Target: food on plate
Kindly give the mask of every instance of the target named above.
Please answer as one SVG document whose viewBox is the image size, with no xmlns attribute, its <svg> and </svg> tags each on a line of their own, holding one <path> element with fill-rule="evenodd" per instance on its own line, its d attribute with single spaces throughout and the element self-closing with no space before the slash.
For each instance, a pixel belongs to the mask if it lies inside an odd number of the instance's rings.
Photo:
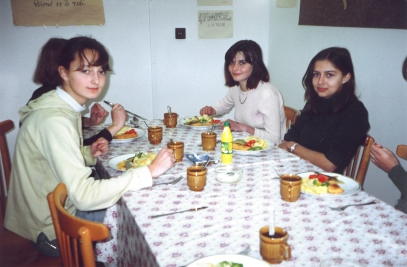
<svg viewBox="0 0 407 267">
<path fill-rule="evenodd" d="M 244 139 L 237 139 L 232 142 L 233 149 L 236 150 L 251 151 L 262 150 L 266 148 L 267 148 L 267 141 L 257 137 L 253 136 L 249 136 Z"/>
<path fill-rule="evenodd" d="M 244 267 L 244 265 L 242 264 L 229 261 L 224 261 L 217 264 L 207 263 L 197 263 L 192 267 Z"/>
<path fill-rule="evenodd" d="M 140 152 L 135 154 L 134 158 L 127 159 L 119 162 L 116 167 L 117 167 L 117 169 L 125 171 L 126 169 L 126 161 L 130 161 L 132 168 L 136 168 L 150 165 L 153 160 L 155 159 L 156 155 L 155 153 L 151 152 Z"/>
<path fill-rule="evenodd" d="M 345 191 L 337 184 L 329 184 L 328 189 L 328 193 L 333 194 L 341 194 Z"/>
<path fill-rule="evenodd" d="M 184 125 L 195 126 L 211 126 L 211 125 L 220 123 L 220 120 L 213 119 L 213 117 L 205 114 L 202 116 L 196 116 L 189 118 L 185 118 L 185 120 Z"/>
<path fill-rule="evenodd" d="M 134 138 L 138 136 L 138 134 L 135 129 L 132 128 L 128 126 L 124 126 L 122 129 L 113 136 L 113 139 L 123 139 Z"/>
<path fill-rule="evenodd" d="M 336 177 L 327 176 L 320 173 L 316 173 L 315 174 L 311 174 L 308 178 L 304 178 L 302 179 L 301 190 L 302 192 L 314 194 L 318 195 L 322 195 L 330 193 L 331 194 L 341 194 L 345 191 L 337 184 L 343 184 L 343 182 L 338 180 Z"/>
</svg>

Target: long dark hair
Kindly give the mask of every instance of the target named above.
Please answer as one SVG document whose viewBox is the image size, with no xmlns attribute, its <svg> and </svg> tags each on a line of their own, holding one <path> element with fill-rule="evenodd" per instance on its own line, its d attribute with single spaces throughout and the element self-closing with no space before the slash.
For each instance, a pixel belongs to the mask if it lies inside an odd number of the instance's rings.
<svg viewBox="0 0 407 267">
<path fill-rule="evenodd" d="M 241 40 L 236 43 L 230 47 L 227 51 L 225 55 L 224 69 L 225 81 L 225 86 L 232 87 L 239 84 L 239 82 L 234 81 L 228 67 L 238 52 L 242 52 L 245 58 L 245 61 L 253 66 L 253 69 L 251 74 L 247 81 L 246 85 L 247 89 L 255 89 L 260 81 L 269 82 L 269 74 L 267 69 L 263 61 L 262 55 L 262 51 L 259 45 L 255 42 L 251 40 Z"/>
<path fill-rule="evenodd" d="M 302 112 L 314 114 L 319 114 L 319 100 L 320 98 L 314 88 L 312 81 L 314 68 L 316 61 L 328 60 L 333 66 L 341 71 L 343 75 L 350 74 L 351 76 L 349 80 L 342 85 L 342 89 L 336 93 L 332 110 L 335 113 L 344 109 L 358 97 L 355 94 L 355 77 L 353 65 L 350 53 L 347 49 L 338 47 L 331 47 L 321 51 L 312 59 L 302 80 L 302 83 L 305 90 L 304 99 L 307 103 L 304 109 Z"/>
<path fill-rule="evenodd" d="M 85 61 L 90 66 L 101 66 L 104 71 L 109 71 L 111 70 L 108 62 L 109 58 L 108 54 L 104 46 L 100 43 L 94 39 L 87 37 L 80 36 L 69 39 L 64 46 L 60 54 L 59 61 L 59 66 L 63 66 L 64 68 L 68 70 L 71 62 L 75 60 L 75 55 L 78 54 L 80 61 L 80 65 L 77 70 L 83 69 L 85 65 Z M 86 56 L 88 52 L 92 53 L 92 57 L 93 61 L 91 62 L 89 58 Z"/>
<path fill-rule="evenodd" d="M 58 60 L 61 51 L 67 40 L 62 38 L 50 38 L 43 46 L 40 53 L 38 57 L 37 64 L 36 68 L 34 72 L 33 79 L 34 83 L 45 85 L 43 84 L 58 86 L 62 84 L 62 80 L 58 71 Z"/>
</svg>

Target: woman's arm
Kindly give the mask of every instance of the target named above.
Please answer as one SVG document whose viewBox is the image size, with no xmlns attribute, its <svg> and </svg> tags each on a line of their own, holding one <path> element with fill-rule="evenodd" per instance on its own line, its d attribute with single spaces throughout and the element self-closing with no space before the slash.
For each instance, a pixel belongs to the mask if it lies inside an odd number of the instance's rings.
<svg viewBox="0 0 407 267">
<path fill-rule="evenodd" d="M 330 161 L 326 158 L 324 154 L 313 150 L 308 149 L 293 141 L 284 141 L 278 146 L 281 148 L 298 156 L 303 159 L 304 159 L 317 166 L 324 170 L 329 172 L 333 172 L 337 167 Z M 295 146 L 293 145 L 296 144 Z"/>
</svg>

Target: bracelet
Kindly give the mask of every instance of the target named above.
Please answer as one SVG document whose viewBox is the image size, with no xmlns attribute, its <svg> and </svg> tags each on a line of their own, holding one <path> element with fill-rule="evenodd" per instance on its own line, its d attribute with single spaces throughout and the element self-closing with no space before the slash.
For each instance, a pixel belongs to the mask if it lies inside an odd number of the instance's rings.
<svg viewBox="0 0 407 267">
<path fill-rule="evenodd" d="M 294 143 L 290 148 L 289 152 L 292 153 L 294 152 L 295 148 L 298 144 L 299 143 Z"/>
</svg>

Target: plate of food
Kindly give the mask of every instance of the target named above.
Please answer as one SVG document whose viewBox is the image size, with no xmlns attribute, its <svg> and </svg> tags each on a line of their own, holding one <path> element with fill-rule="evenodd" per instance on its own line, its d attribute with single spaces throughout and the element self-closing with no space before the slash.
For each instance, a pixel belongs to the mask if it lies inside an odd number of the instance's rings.
<svg viewBox="0 0 407 267">
<path fill-rule="evenodd" d="M 129 126 L 124 126 L 121 130 L 114 135 L 113 138 L 111 142 L 115 143 L 122 142 L 128 142 L 140 137 L 144 135 L 146 131 L 138 128 L 133 128 Z"/>
<path fill-rule="evenodd" d="M 205 115 L 201 116 L 186 117 L 179 120 L 179 124 L 184 126 L 194 128 L 198 128 L 200 129 L 205 128 L 203 129 L 209 128 L 214 124 L 220 124 L 221 122 L 221 120 L 215 119 L 211 116 Z"/>
<path fill-rule="evenodd" d="M 222 254 L 220 255 L 216 255 L 205 257 L 191 263 L 186 267 L 269 267 L 270 265 L 266 262 L 249 256 L 236 254 Z"/>
<path fill-rule="evenodd" d="M 360 191 L 360 184 L 353 179 L 336 173 L 326 172 L 319 173 L 311 172 L 297 174 L 302 178 L 301 191 L 303 193 L 311 195 L 315 195 L 325 197 L 339 197 L 351 195 L 356 193 Z"/>
<path fill-rule="evenodd" d="M 233 153 L 237 154 L 246 155 L 251 155 L 258 154 L 264 151 L 270 150 L 273 145 L 273 143 L 267 140 L 263 139 L 253 136 L 247 136 L 246 138 L 242 139 L 237 139 L 233 140 L 232 144 L 233 148 Z"/>
<path fill-rule="evenodd" d="M 155 159 L 156 155 L 154 152 L 136 152 L 138 153 L 131 154 L 127 154 L 119 156 L 113 158 L 108 161 L 108 164 L 111 168 L 122 171 L 126 171 L 126 161 L 130 163 L 131 168 L 136 168 L 150 165 L 153 160 Z"/>
</svg>

